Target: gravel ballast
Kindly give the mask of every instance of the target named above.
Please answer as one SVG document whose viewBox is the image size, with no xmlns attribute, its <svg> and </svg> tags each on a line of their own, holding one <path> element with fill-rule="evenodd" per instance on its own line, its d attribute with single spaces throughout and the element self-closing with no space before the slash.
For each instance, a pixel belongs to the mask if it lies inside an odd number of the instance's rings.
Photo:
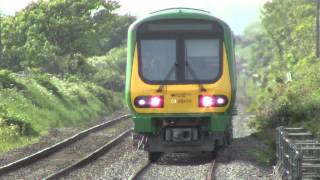
<svg viewBox="0 0 320 180">
<path fill-rule="evenodd" d="M 86 166 L 71 173 L 67 176 L 62 179 L 123 179 L 127 179 L 133 174 L 137 171 L 148 161 L 146 153 L 142 151 L 137 151 L 132 145 L 132 138 L 128 137 L 122 142 L 116 146 L 108 152 L 103 156 L 102 156 L 94 162 Z"/>
<path fill-rule="evenodd" d="M 250 154 L 250 151 L 255 150 L 262 150 L 267 147 L 262 143 L 251 136 L 252 132 L 247 126 L 247 124 L 253 116 L 246 113 L 241 108 L 238 115 L 233 117 L 233 131 L 234 139 L 230 146 L 224 149 L 219 151 L 217 154 L 215 172 L 214 170 L 215 179 L 218 180 L 255 180 L 272 179 L 272 167 L 263 165 L 258 163 L 256 159 Z"/>
<path fill-rule="evenodd" d="M 42 137 L 41 138 L 37 143 L 31 144 L 24 147 L 15 149 L 0 156 L 0 166 L 2 166 L 15 161 L 24 157 L 28 156 L 52 145 L 77 133 L 85 129 L 99 124 L 103 122 L 108 121 L 115 118 L 125 114 L 128 112 L 118 111 L 117 111 L 111 114 L 111 115 L 100 118 L 89 123 L 83 127 L 79 127 L 57 128 L 50 129 L 47 135 Z"/>
<path fill-rule="evenodd" d="M 3 176 L 0 178 L 9 179 L 39 179 L 44 177 L 78 160 L 99 147 L 103 145 L 116 136 L 128 128 L 132 127 L 132 120 L 123 120 L 111 126 L 97 132 L 93 133 L 57 152 L 44 159 L 10 173 Z M 77 133 L 79 131 L 75 131 L 73 134 Z"/>
<path fill-rule="evenodd" d="M 195 179 L 196 180 L 206 179 L 210 169 L 211 169 L 211 165 L 210 154 L 206 153 L 168 153 L 161 157 L 158 162 L 153 164 L 141 175 L 140 179 L 153 179 L 170 180 L 174 179 L 185 180 Z"/>
</svg>

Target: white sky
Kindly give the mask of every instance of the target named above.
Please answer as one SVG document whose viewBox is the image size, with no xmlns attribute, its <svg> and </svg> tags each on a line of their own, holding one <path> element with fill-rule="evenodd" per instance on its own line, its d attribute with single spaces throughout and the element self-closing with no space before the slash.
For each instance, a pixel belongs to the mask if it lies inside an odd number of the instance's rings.
<svg viewBox="0 0 320 180">
<path fill-rule="evenodd" d="M 241 34 L 246 26 L 255 21 L 259 19 L 259 12 L 264 3 L 272 0 L 156 0 L 117 0 L 120 2 L 121 8 L 116 11 L 120 14 L 130 14 L 135 16 L 140 17 L 154 11 L 167 8 L 176 7 L 188 7 L 201 9 L 205 10 L 210 11 L 212 15 L 216 16 L 222 19 L 228 23 L 236 34 Z M 31 2 L 37 0 L 0 0 L 0 10 L 3 14 L 7 14 L 11 15 L 23 8 Z"/>
</svg>

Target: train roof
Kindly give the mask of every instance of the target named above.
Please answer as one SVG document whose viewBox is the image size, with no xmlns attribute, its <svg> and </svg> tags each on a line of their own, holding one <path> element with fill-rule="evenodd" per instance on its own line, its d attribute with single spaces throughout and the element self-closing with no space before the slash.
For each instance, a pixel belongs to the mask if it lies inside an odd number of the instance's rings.
<svg viewBox="0 0 320 180">
<path fill-rule="evenodd" d="M 203 10 L 199 9 L 187 8 L 182 8 L 178 7 L 180 8 L 172 8 L 160 10 L 151 13 L 137 20 L 130 26 L 129 31 L 135 31 L 139 25 L 146 22 L 153 21 L 169 19 L 188 19 L 203 20 L 207 20 L 214 21 L 220 24 L 223 28 L 225 32 L 232 33 L 230 28 L 227 23 L 226 23 L 220 19 L 211 15 L 210 12 Z"/>
<path fill-rule="evenodd" d="M 176 7 L 178 8 L 169 8 L 155 11 L 150 13 L 151 14 L 162 12 L 175 11 L 193 11 L 200 12 L 198 11 L 202 12 L 210 14 L 210 13 L 211 12 L 200 9 L 190 8 L 179 7 L 181 8 Z"/>
</svg>

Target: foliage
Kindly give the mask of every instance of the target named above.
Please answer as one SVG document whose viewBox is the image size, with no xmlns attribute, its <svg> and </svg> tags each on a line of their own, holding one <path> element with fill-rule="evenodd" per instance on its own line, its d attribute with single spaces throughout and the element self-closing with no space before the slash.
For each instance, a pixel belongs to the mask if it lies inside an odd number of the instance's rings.
<svg viewBox="0 0 320 180">
<path fill-rule="evenodd" d="M 125 43 L 126 45 L 127 35 L 127 31 L 131 23 L 133 23 L 135 19 L 135 17 L 129 15 L 126 15 L 122 16 L 115 16 L 113 21 L 112 21 L 110 26 L 113 28 L 109 28 L 110 31 L 107 37 L 103 39 L 100 39 L 100 45 L 99 47 L 101 52 L 95 55 L 103 55 L 107 52 L 115 47 L 119 47 L 124 45 Z M 106 33 L 105 29 L 102 29 L 103 33 Z"/>
<path fill-rule="evenodd" d="M 126 49 L 123 47 L 119 48 L 116 48 L 111 50 L 104 56 L 98 56 L 92 57 L 88 60 L 88 64 L 89 64 L 96 70 L 93 74 L 91 80 L 104 87 L 107 89 L 109 89 L 120 92 L 124 89 L 125 76 L 126 54 Z"/>
<path fill-rule="evenodd" d="M 14 88 L 18 90 L 22 90 L 26 88 L 24 85 L 16 81 L 13 77 L 13 76 L 10 71 L 6 70 L 0 70 L 0 88 L 9 89 L 10 89 Z"/>
<path fill-rule="evenodd" d="M 119 94 L 102 88 L 92 83 L 86 82 L 77 82 L 66 79 L 61 79 L 51 75 L 45 74 L 31 74 L 23 76 L 18 76 L 11 73 L 10 75 L 14 81 L 21 83 L 26 89 L 20 91 L 14 88 L 4 89 L 0 89 L 0 140 L 0 146 L 10 148 L 17 145 L 21 140 L 26 138 L 30 140 L 46 133 L 49 128 L 69 126 L 73 126 L 79 123 L 85 123 L 90 119 L 94 119 L 101 115 L 122 107 L 122 101 Z M 6 150 L 6 148 L 0 148 L 0 153 Z"/>
<path fill-rule="evenodd" d="M 111 13 L 120 6 L 116 1 L 86 0 L 71 0 L 67 1 L 59 0 L 46 1 L 42 0 L 31 4 L 23 10 L 19 12 L 14 16 L 2 17 L 1 28 L 2 57 L 0 63 L 0 67 L 16 71 L 20 71 L 32 67 L 40 68 L 51 73 L 67 73 L 71 68 L 75 69 L 74 65 L 80 66 L 83 62 L 85 57 L 104 54 L 110 49 L 116 46 L 123 44 L 126 38 L 125 32 L 130 23 L 135 19 L 131 16 L 119 16 Z M 119 25 L 115 24 L 122 23 Z"/>
<path fill-rule="evenodd" d="M 303 0 L 274 0 L 271 2 L 266 3 L 262 11 L 262 15 L 261 24 L 255 24 L 248 28 L 244 36 L 240 40 L 238 46 L 239 51 L 238 56 L 242 61 L 245 75 L 251 83 L 256 85 L 247 89 L 249 96 L 253 90 L 256 97 L 250 97 L 253 101 L 250 110 L 255 113 L 257 118 L 249 124 L 254 128 L 263 131 L 267 128 L 274 128 L 280 125 L 300 126 L 304 126 L 308 128 L 315 134 L 320 135 L 320 125 L 319 121 L 320 115 L 320 78 L 319 73 L 320 61 L 315 56 L 315 6 L 314 2 Z"/>
<path fill-rule="evenodd" d="M 136 19 L 130 15 L 120 16 L 112 12 L 119 7 L 118 2 L 113 0 L 104 1 L 98 0 L 40 0 L 31 4 L 13 16 L 0 17 L 0 154 L 12 148 L 34 142 L 37 138 L 46 133 L 51 128 L 78 125 L 88 122 L 101 115 L 123 107 L 121 98 L 123 89 L 126 51 L 123 47 L 126 41 L 127 28 Z"/>
</svg>

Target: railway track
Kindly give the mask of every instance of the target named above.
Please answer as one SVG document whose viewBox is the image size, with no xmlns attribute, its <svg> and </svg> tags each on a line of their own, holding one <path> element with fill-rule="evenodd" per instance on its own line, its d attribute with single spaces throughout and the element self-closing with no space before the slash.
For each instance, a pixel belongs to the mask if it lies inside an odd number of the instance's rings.
<svg viewBox="0 0 320 180">
<path fill-rule="evenodd" d="M 128 178 L 130 180 L 137 180 L 139 176 L 140 177 L 141 176 L 143 172 L 147 170 L 152 163 L 149 161 L 148 162 L 141 167 L 141 168 Z"/>
<path fill-rule="evenodd" d="M 216 166 L 215 161 L 216 160 L 212 160 L 212 161 L 208 170 L 208 174 L 207 175 L 206 180 L 211 180 L 215 179 L 214 176 L 215 166 L 216 168 L 215 164 Z"/>
<path fill-rule="evenodd" d="M 65 163 L 58 166 L 56 164 L 54 168 L 50 167 L 53 162 L 57 159 L 57 154 L 61 152 L 65 152 L 69 146 L 76 146 L 74 145 L 83 141 L 83 139 L 91 137 L 94 134 L 102 133 L 105 129 L 112 128 L 117 129 L 120 123 L 129 118 L 129 116 L 125 115 L 85 130 L 69 138 L 59 142 L 52 146 L 26 157 L 4 166 L 0 167 L 0 180 L 3 174 L 5 179 L 14 179 L 14 174 L 25 174 L 27 179 L 33 178 L 49 179 L 47 180 L 69 177 L 69 175 L 82 171 L 83 167 L 94 162 L 99 158 L 117 145 L 125 139 L 127 139 L 128 135 L 132 132 L 132 129 L 122 127 L 121 132 L 106 140 L 106 142 L 95 146 L 89 151 L 80 155 L 74 156 L 64 159 Z M 184 166 L 183 164 L 178 165 L 169 161 L 158 160 L 155 164 L 148 161 L 144 163 L 142 167 L 133 171 L 131 171 L 132 175 L 128 174 L 129 179 L 139 179 L 143 178 L 154 169 L 155 165 L 163 172 L 167 172 L 161 165 L 168 165 L 176 168 L 180 168 Z M 198 165 L 205 165 L 201 174 L 201 179 L 214 179 L 215 161 L 200 162 L 195 164 L 192 163 L 194 159 L 187 162 L 192 164 L 196 166 Z M 38 167 L 40 170 L 42 167 L 41 173 L 36 172 Z M 180 160 L 184 161 L 184 159 L 180 157 Z M 58 159 L 62 160 L 60 155 Z M 44 160 L 47 164 L 43 164 Z M 183 170 L 179 172 L 183 174 Z M 49 164 L 49 167 L 45 166 Z"/>
<path fill-rule="evenodd" d="M 148 171 L 148 170 L 152 164 L 153 163 L 149 161 L 146 163 L 137 171 L 128 178 L 130 180 L 137 180 L 141 178 L 146 171 Z M 209 180 L 213 180 L 214 178 L 214 173 L 216 166 L 215 161 L 215 157 L 211 162 L 210 164 L 206 175 L 203 175 L 206 177 L 203 179 Z"/>
<path fill-rule="evenodd" d="M 123 138 L 127 137 L 132 131 L 132 129 L 129 129 L 125 131 L 108 143 L 107 144 L 100 147 L 96 150 L 85 157 L 67 167 L 60 170 L 44 178 L 44 179 L 51 180 L 56 179 L 65 175 L 72 171 L 82 167 L 85 165 L 86 165 L 93 161 L 120 142 Z"/>
<path fill-rule="evenodd" d="M 58 171 L 54 169 L 54 173 L 49 172 L 49 177 L 47 172 L 40 176 L 42 178 L 47 176 L 47 179 L 52 179 L 56 177 L 59 177 L 94 160 L 120 142 L 123 138 L 128 136 L 132 130 L 130 125 L 129 129 L 127 121 L 130 117 L 129 115 L 124 115 L 100 124 L 82 131 L 49 147 L 39 151 L 33 154 L 1 167 L 0 168 L 0 177 L 5 175 L 9 175 L 23 169 L 27 169 L 28 167 L 41 162 L 50 162 L 55 155 L 71 146 L 81 143 L 83 141 L 91 135 L 101 133 L 101 131 L 105 131 L 114 127 L 115 126 L 121 126 L 122 129 L 126 129 L 122 133 L 113 139 L 103 143 L 94 147 L 90 147 L 90 149 L 95 148 L 94 150 L 90 150 L 90 152 L 85 154 L 81 154 L 76 157 L 63 159 L 64 164 L 62 169 L 59 165 L 58 167 Z M 74 147 L 75 150 L 78 147 Z M 75 163 L 74 161 L 78 159 Z M 32 167 L 28 169 L 33 169 Z M 39 177 L 36 175 L 37 179 Z"/>
</svg>

